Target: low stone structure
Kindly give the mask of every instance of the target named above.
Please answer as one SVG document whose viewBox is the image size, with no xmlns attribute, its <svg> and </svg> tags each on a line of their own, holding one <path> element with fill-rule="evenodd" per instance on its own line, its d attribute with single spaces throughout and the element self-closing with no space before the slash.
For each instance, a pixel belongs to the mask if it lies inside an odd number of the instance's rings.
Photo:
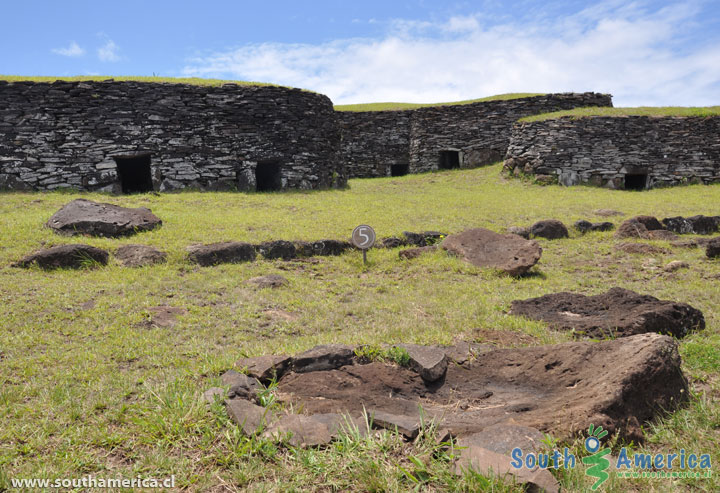
<svg viewBox="0 0 720 493">
<path fill-rule="evenodd" d="M 47 221 L 46 226 L 63 235 L 83 235 L 107 237 L 127 236 L 143 231 L 150 231 L 162 225 L 162 221 L 147 208 L 126 208 L 112 204 L 95 202 L 84 199 L 77 199 L 68 203 L 59 210 Z"/>
<path fill-rule="evenodd" d="M 566 117 L 537 121 L 515 123 L 505 157 L 504 169 L 512 175 L 534 175 L 538 178 L 551 177 L 566 186 L 581 184 L 595 185 L 613 189 L 639 190 L 688 183 L 720 183 L 720 117 L 589 116 L 580 118 Z"/>
<path fill-rule="evenodd" d="M 512 124 L 522 117 L 560 110 L 593 106 L 612 106 L 611 96 L 606 94 L 588 93 L 562 93 L 503 100 L 485 101 L 467 104 L 430 106 L 411 110 L 354 112 L 341 111 L 337 114 L 342 134 L 340 155 L 350 177 L 400 176 L 405 174 L 455 168 L 473 168 L 502 160 L 507 150 Z"/>
<path fill-rule="evenodd" d="M 49 190 L 72 187 L 80 190 L 122 192 L 168 191 L 186 187 L 210 190 L 230 190 L 269 191 L 289 188 L 312 189 L 344 186 L 346 182 L 344 168 L 338 158 L 340 135 L 332 103 L 326 96 L 297 89 L 269 86 L 227 84 L 217 87 L 166 83 L 95 81 L 41 83 L 0 81 L 0 189 L 29 190 Z"/>
</svg>

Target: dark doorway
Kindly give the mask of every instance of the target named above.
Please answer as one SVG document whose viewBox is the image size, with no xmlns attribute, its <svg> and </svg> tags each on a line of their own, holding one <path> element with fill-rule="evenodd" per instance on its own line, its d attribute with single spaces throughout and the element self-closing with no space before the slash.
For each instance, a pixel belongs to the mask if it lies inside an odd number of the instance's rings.
<svg viewBox="0 0 720 493">
<path fill-rule="evenodd" d="M 273 191 L 281 190 L 282 186 L 280 163 L 273 161 L 267 161 L 265 162 L 258 162 L 256 169 L 256 189 L 258 192 Z"/>
<path fill-rule="evenodd" d="M 446 150 L 444 151 L 440 151 L 439 166 L 440 169 L 452 169 L 460 167 L 460 151 Z"/>
<path fill-rule="evenodd" d="M 393 164 L 390 169 L 392 177 L 408 175 L 409 170 L 409 165 L 407 164 Z"/>
<path fill-rule="evenodd" d="M 647 174 L 625 174 L 625 190 L 642 190 L 646 189 L 647 183 Z"/>
<path fill-rule="evenodd" d="M 153 186 L 151 172 L 151 155 L 148 153 L 131 156 L 115 157 L 117 168 L 117 172 L 121 185 L 122 193 L 126 194 L 152 192 Z"/>
</svg>

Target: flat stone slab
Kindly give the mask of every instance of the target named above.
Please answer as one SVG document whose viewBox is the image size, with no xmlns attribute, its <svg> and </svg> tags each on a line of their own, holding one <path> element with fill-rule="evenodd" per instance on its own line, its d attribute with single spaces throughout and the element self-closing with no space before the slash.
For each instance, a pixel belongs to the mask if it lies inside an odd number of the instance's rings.
<svg viewBox="0 0 720 493">
<path fill-rule="evenodd" d="M 372 411 L 375 417 L 402 417 L 402 421 L 387 419 L 388 427 L 401 425 L 412 435 L 413 424 L 405 421 L 417 419 L 420 405 L 428 421 L 433 420 L 456 437 L 469 436 L 501 423 L 530 427 L 560 439 L 569 439 L 587 429 L 589 423 L 602 426 L 612 432 L 619 431 L 623 437 L 637 441 L 642 440 L 640 425 L 666 411 L 671 411 L 688 398 L 687 382 L 681 371 L 677 343 L 672 337 L 651 333 L 597 342 L 583 341 L 536 347 L 488 350 L 462 365 L 448 365 L 444 381 L 428 384 L 414 370 L 383 362 L 347 365 L 330 370 L 286 373 L 278 382 L 277 397 L 280 402 L 303 410 L 308 415 L 334 413 L 361 417 L 363 411 Z"/>
<path fill-rule="evenodd" d="M 241 242 L 222 242 L 204 245 L 195 245 L 187 248 L 189 260 L 202 266 L 211 266 L 226 263 L 238 263 L 254 261 L 256 257 L 256 252 L 254 246 L 250 244 Z"/>
<path fill-rule="evenodd" d="M 512 466 L 512 460 L 509 456 L 497 453 L 481 447 L 471 445 L 467 448 L 460 451 L 460 458 L 456 461 L 454 471 L 456 475 L 462 476 L 466 470 L 472 470 L 483 475 L 499 477 L 524 486 L 523 490 L 539 492 L 554 493 L 561 491 L 559 483 L 547 469 L 542 469 L 537 466 L 531 469 L 523 468 L 517 469 Z"/>
<path fill-rule="evenodd" d="M 242 430 L 248 436 L 252 436 L 256 434 L 263 428 L 271 424 L 275 421 L 275 415 L 271 410 L 257 405 L 243 398 L 234 398 L 226 400 L 226 408 L 229 416 Z"/>
<path fill-rule="evenodd" d="M 535 240 L 526 240 L 516 235 L 510 234 L 503 235 L 481 228 L 468 230 L 459 234 L 451 235 L 444 239 L 441 246 L 448 251 L 479 267 L 496 268 L 512 276 L 519 276 L 525 273 L 539 261 L 543 250 Z"/>
<path fill-rule="evenodd" d="M 60 268 L 70 268 L 77 269 L 91 267 L 98 265 L 107 265 L 110 254 L 104 250 L 89 245 L 81 244 L 70 244 L 57 246 L 35 252 L 25 257 L 12 265 L 15 267 L 27 268 L 35 265 L 45 270 Z"/>
<path fill-rule="evenodd" d="M 330 344 L 328 345 L 321 345 L 299 354 L 292 358 L 292 370 L 297 373 L 313 372 L 336 369 L 342 366 L 353 364 L 354 354 L 354 348 L 350 346 L 338 344 Z"/>
<path fill-rule="evenodd" d="M 94 236 L 113 237 L 131 235 L 138 232 L 152 230 L 162 225 L 162 221 L 147 208 L 128 208 L 106 203 L 99 203 L 84 199 L 76 199 L 62 207 L 48 221 L 46 225 L 57 233 L 65 235 L 71 235 L 82 234 Z"/>
<path fill-rule="evenodd" d="M 280 378 L 288 369 L 291 364 L 292 360 L 288 355 L 266 355 L 257 357 L 239 359 L 235 364 L 236 368 L 246 371 L 248 375 L 264 383 Z"/>
<path fill-rule="evenodd" d="M 314 447 L 327 444 L 331 442 L 333 438 L 327 425 L 313 416 L 309 416 L 293 414 L 283 416 L 276 422 L 271 425 L 263 435 L 264 437 L 279 440 L 287 439 L 289 444 L 296 447 Z"/>
<path fill-rule="evenodd" d="M 424 346 L 412 344 L 401 344 L 397 346 L 406 350 L 410 358 L 410 365 L 421 377 L 425 381 L 431 383 L 444 378 L 448 364 L 448 358 L 445 351 L 441 348 L 430 346 Z"/>
<path fill-rule="evenodd" d="M 477 433 L 463 437 L 458 440 L 458 446 L 462 447 L 477 446 L 491 451 L 509 456 L 514 448 L 519 447 L 526 453 L 531 452 L 539 453 L 545 446 L 543 442 L 545 435 L 536 429 L 521 425 L 505 423 L 490 426 Z"/>
<path fill-rule="evenodd" d="M 642 295 L 629 290 L 616 287 L 603 294 L 592 296 L 566 292 L 552 294 L 526 300 L 516 300 L 512 302 L 510 313 L 514 315 L 522 315 L 532 319 L 545 321 L 553 328 L 557 330 L 573 331 L 577 334 L 596 338 L 615 337 L 623 337 L 650 332 L 668 334 L 680 339 L 694 330 L 704 329 L 705 321 L 702 312 L 687 304 L 658 299 L 648 295 Z"/>
<path fill-rule="evenodd" d="M 368 415 L 372 421 L 373 427 L 387 429 L 391 431 L 397 431 L 409 440 L 414 440 L 420 432 L 420 420 L 418 415 L 400 415 L 388 413 L 378 409 L 368 409 Z"/>
<path fill-rule="evenodd" d="M 122 246 L 116 250 L 115 257 L 126 267 L 139 267 L 153 265 L 163 263 L 167 261 L 167 254 L 154 247 L 147 245 L 142 245 L 133 244 Z"/>
<path fill-rule="evenodd" d="M 273 274 L 269 275 L 261 276 L 251 278 L 247 280 L 247 283 L 255 286 L 262 289 L 267 288 L 271 288 L 276 289 L 288 285 L 288 281 L 285 277 L 278 275 Z"/>
</svg>

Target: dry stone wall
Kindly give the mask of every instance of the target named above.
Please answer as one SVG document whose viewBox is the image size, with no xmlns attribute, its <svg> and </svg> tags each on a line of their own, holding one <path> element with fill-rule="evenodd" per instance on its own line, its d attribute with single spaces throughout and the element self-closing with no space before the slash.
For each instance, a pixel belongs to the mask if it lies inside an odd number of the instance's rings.
<svg viewBox="0 0 720 493">
<path fill-rule="evenodd" d="M 686 183 L 720 183 L 720 117 L 651 117 L 643 116 L 609 117 L 594 116 L 577 119 L 569 117 L 532 122 L 518 122 L 513 128 L 511 140 L 506 154 L 504 168 L 515 175 L 533 174 L 541 181 L 557 181 L 564 185 L 588 184 L 617 189 L 642 189 Z"/>
<path fill-rule="evenodd" d="M 340 134 L 332 104 L 326 96 L 296 89 L 267 86 L 247 86 L 227 84 L 220 87 L 132 82 L 66 82 L 44 83 L 0 81 L 0 189 L 47 190 L 69 187 L 85 190 L 114 191 L 162 191 L 188 187 L 208 189 L 272 190 L 290 188 L 312 189 L 345 186 L 345 171 L 338 157 Z"/>
</svg>

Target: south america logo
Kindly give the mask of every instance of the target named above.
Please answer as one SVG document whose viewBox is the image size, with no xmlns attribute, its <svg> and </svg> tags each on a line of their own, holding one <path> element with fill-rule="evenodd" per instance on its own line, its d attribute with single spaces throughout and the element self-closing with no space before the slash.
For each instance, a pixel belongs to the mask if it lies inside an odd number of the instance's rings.
<svg viewBox="0 0 720 493">
<path fill-rule="evenodd" d="M 596 429 L 592 423 L 588 430 L 588 436 L 584 443 L 585 449 L 593 455 L 582 458 L 583 464 L 592 466 L 586 470 L 586 475 L 598 479 L 590 488 L 594 491 L 608 479 L 609 475 L 606 471 L 610 464 L 609 460 L 604 457 L 611 452 L 610 448 L 600 449 L 600 440 L 608 435 L 608 431 L 604 430 L 600 425 Z"/>
</svg>

